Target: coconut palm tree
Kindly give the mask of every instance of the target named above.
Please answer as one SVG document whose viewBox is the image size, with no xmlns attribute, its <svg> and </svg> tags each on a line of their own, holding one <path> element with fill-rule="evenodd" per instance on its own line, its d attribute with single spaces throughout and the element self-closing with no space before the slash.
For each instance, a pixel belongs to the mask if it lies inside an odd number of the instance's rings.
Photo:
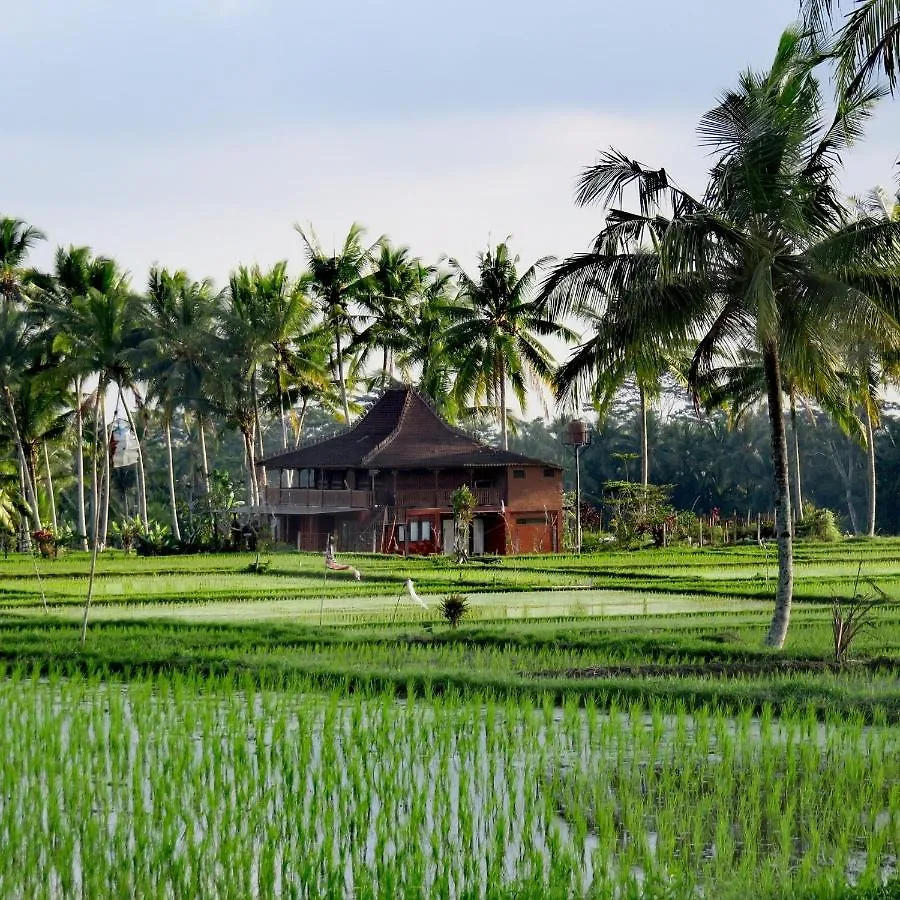
<svg viewBox="0 0 900 900">
<path fill-rule="evenodd" d="M 39 290 L 36 299 L 37 305 L 49 322 L 60 323 L 65 317 L 63 311 L 70 309 L 75 299 L 86 296 L 91 286 L 102 290 L 105 267 L 102 261 L 95 261 L 88 246 L 57 248 L 53 275 L 38 282 Z M 85 500 L 84 451 L 84 416 L 86 403 L 83 386 L 86 374 L 81 367 L 77 358 L 63 354 L 59 361 L 60 370 L 67 372 L 74 390 L 75 460 L 76 492 L 76 518 L 82 549 L 88 550 L 88 535 Z M 57 341 L 57 350 L 66 344 L 65 338 Z"/>
<path fill-rule="evenodd" d="M 3 395 L 10 434 L 17 455 L 25 498 L 29 507 L 33 528 L 38 531 L 42 527 L 36 486 L 23 441 L 16 409 L 16 399 L 14 393 L 28 377 L 29 372 L 33 369 L 39 346 L 43 341 L 37 318 L 33 313 L 18 306 L 12 299 L 12 294 L 5 294 L 0 306 L 0 391 Z"/>
<path fill-rule="evenodd" d="M 775 608 L 766 643 L 781 647 L 787 634 L 793 587 L 793 556 L 787 446 L 783 407 L 783 347 L 794 343 L 800 353 L 811 322 L 826 322 L 832 330 L 850 335 L 878 331 L 897 337 L 896 315 L 900 310 L 900 225 L 871 220 L 849 221 L 836 183 L 841 153 L 861 131 L 879 94 L 876 90 L 861 92 L 843 106 L 840 117 L 829 125 L 821 123 L 822 93 L 813 71 L 819 60 L 800 31 L 792 28 L 782 36 L 772 68 L 765 74 L 747 73 L 700 122 L 699 134 L 715 158 L 706 195 L 698 201 L 677 187 L 665 169 L 652 170 L 616 151 L 610 151 L 581 176 L 580 202 L 612 202 L 632 186 L 637 186 L 640 212 L 611 211 L 599 242 L 620 247 L 625 240 L 656 242 L 663 278 L 673 289 L 662 296 L 636 298 L 625 324 L 633 339 L 679 342 L 699 338 L 688 377 L 695 389 L 704 373 L 737 347 L 750 346 L 759 352 L 764 368 L 771 435 L 779 565 Z M 616 260 L 595 275 L 612 285 L 633 262 Z M 691 290 L 676 290 L 690 280 Z"/>
<path fill-rule="evenodd" d="M 29 251 L 40 241 L 46 239 L 42 232 L 22 221 L 11 217 L 2 217 L 0 221 L 0 298 L 8 302 L 20 301 L 23 285 L 28 282 L 31 274 L 25 265 Z"/>
<path fill-rule="evenodd" d="M 147 337 L 139 347 L 137 363 L 149 385 L 148 398 L 160 403 L 167 450 L 169 501 L 173 535 L 180 542 L 181 536 L 178 520 L 171 433 L 172 420 L 178 407 L 188 408 L 197 415 L 201 438 L 204 485 L 208 477 L 203 426 L 205 408 L 204 389 L 211 376 L 213 365 L 209 351 L 212 342 L 214 323 L 214 294 L 211 281 L 194 282 L 182 270 L 174 273 L 153 267 L 149 275 L 145 311 Z"/>
<path fill-rule="evenodd" d="M 68 390 L 68 380 L 56 366 L 41 365 L 24 374 L 20 380 L 14 403 L 17 425 L 25 457 L 29 480 L 40 500 L 40 493 L 37 489 L 42 462 L 46 487 L 45 498 L 54 530 L 58 529 L 52 474 L 50 466 L 48 445 L 65 436 L 69 430 L 72 416 L 72 406 Z M 0 421 L 9 416 L 0 415 Z"/>
<path fill-rule="evenodd" d="M 364 364 L 370 354 L 380 351 L 382 355 L 380 383 L 383 389 L 393 374 L 395 357 L 405 349 L 413 304 L 422 288 L 428 272 L 417 259 L 411 259 L 408 247 L 394 247 L 386 240 L 380 244 L 374 263 L 374 269 L 365 281 L 357 301 L 365 325 L 354 337 L 350 350 L 360 350 L 360 363 Z"/>
<path fill-rule="evenodd" d="M 98 256 L 91 262 L 90 285 L 85 294 L 73 297 L 70 304 L 58 311 L 58 331 L 54 345 L 79 368 L 84 378 L 95 377 L 99 380 L 92 399 L 94 423 L 94 448 L 92 495 L 93 515 L 92 535 L 95 545 L 105 541 L 105 524 L 108 520 L 109 492 L 108 439 L 104 403 L 107 387 L 114 386 L 125 411 L 131 431 L 138 438 L 135 422 L 124 396 L 124 389 L 135 387 L 134 351 L 145 336 L 140 330 L 144 318 L 141 298 L 132 293 L 127 275 L 121 272 L 113 260 Z M 141 442 L 137 439 L 140 516 L 147 527 L 147 514 L 145 480 Z M 104 489 L 102 507 L 99 489 L 98 453 L 103 452 L 103 473 Z"/>
<path fill-rule="evenodd" d="M 455 280 L 452 273 L 426 268 L 418 302 L 414 303 L 404 331 L 404 348 L 398 355 L 398 366 L 407 378 L 414 370 L 418 372 L 417 388 L 426 396 L 445 419 L 455 422 L 457 411 L 453 389 L 454 371 L 452 359 L 446 345 Z"/>
<path fill-rule="evenodd" d="M 494 408 L 500 426 L 502 446 L 508 450 L 508 411 L 507 392 L 510 387 L 521 408 L 525 407 L 527 387 L 549 383 L 553 370 L 553 356 L 538 338 L 554 336 L 571 337 L 571 332 L 548 316 L 543 303 L 533 295 L 538 272 L 550 261 L 544 257 L 519 276 L 517 269 L 518 257 L 512 257 L 506 242 L 480 253 L 477 279 L 470 277 L 456 260 L 449 261 L 458 282 L 459 294 L 446 311 L 451 324 L 446 339 L 446 349 L 456 364 L 457 372 L 454 390 L 459 405 L 470 401 L 476 405 L 484 401 Z"/>
<path fill-rule="evenodd" d="M 586 324 L 588 337 L 573 352 L 569 359 L 554 373 L 553 382 L 557 399 L 573 402 L 578 412 L 582 400 L 590 400 L 602 415 L 626 383 L 633 382 L 638 389 L 641 469 L 641 485 L 646 488 L 649 483 L 649 453 L 647 427 L 648 405 L 659 398 L 664 375 L 678 370 L 685 348 L 674 346 L 668 341 L 653 340 L 644 335 L 637 341 L 631 341 L 628 326 L 628 308 L 634 303 L 639 292 L 650 296 L 645 302 L 652 303 L 652 295 L 671 289 L 660 278 L 658 254 L 651 250 L 609 247 L 600 242 L 590 252 L 574 255 L 554 268 L 542 287 L 541 298 L 557 317 L 573 315 Z M 594 277 L 597 270 L 614 263 L 620 257 L 629 257 L 629 265 L 622 269 L 623 279 L 611 286 Z"/>
<path fill-rule="evenodd" d="M 307 288 L 333 338 L 334 344 L 334 377 L 340 389 L 345 422 L 349 425 L 351 418 L 347 389 L 345 349 L 355 332 L 356 304 L 367 290 L 368 276 L 372 273 L 374 252 L 383 243 L 384 237 L 367 247 L 363 243 L 364 229 L 354 222 L 347 234 L 340 251 L 330 255 L 323 251 L 315 233 L 310 229 L 308 234 L 298 225 L 294 225 L 304 245 L 308 270 Z"/>
</svg>

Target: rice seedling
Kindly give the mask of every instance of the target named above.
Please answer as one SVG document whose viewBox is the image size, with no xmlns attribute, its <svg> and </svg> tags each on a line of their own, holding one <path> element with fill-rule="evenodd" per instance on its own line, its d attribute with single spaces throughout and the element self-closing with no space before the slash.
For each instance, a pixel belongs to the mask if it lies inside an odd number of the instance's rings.
<svg viewBox="0 0 900 900">
<path fill-rule="evenodd" d="M 399 701 L 393 693 L 322 691 L 301 677 L 267 689 L 246 675 L 212 678 L 186 672 L 122 682 L 99 677 L 71 678 L 15 666 L 0 679 L 0 749 L 7 761 L 0 775 L 0 893 L 4 896 L 421 896 L 690 896 L 743 897 L 750 883 L 772 897 L 814 890 L 827 897 L 848 883 L 876 886 L 891 873 L 900 840 L 900 736 L 894 728 L 820 719 L 811 710 L 731 716 L 722 710 L 612 703 L 608 708 L 535 698 L 454 693 Z"/>
</svg>

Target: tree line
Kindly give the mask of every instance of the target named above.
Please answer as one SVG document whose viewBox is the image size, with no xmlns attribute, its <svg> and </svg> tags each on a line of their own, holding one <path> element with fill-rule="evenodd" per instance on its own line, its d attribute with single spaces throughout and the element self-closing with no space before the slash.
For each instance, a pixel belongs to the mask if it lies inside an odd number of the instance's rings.
<svg viewBox="0 0 900 900">
<path fill-rule="evenodd" d="M 83 247 L 58 248 L 52 272 L 34 271 L 27 256 L 44 234 L 17 218 L 0 219 L 0 428 L 12 458 L 4 471 L 0 515 L 8 524 L 21 508 L 35 532 L 56 517 L 54 479 L 68 478 L 77 535 L 83 547 L 102 548 L 108 531 L 112 473 L 107 397 L 113 396 L 136 440 L 138 515 L 148 527 L 147 474 L 141 436 L 152 419 L 165 442 L 170 526 L 180 534 L 171 426 L 177 418 L 196 440 L 203 491 L 210 493 L 207 435 L 223 426 L 241 437 L 246 502 L 256 506 L 266 487 L 264 423 L 277 422 L 279 450 L 299 443 L 308 411 L 319 409 L 349 424 L 358 411 L 355 398 L 396 378 L 415 384 L 450 421 L 493 416 L 504 448 L 509 445 L 511 398 L 523 407 L 528 390 L 547 385 L 561 405 L 606 411 L 627 383 L 637 389 L 641 483 L 648 484 L 651 470 L 650 411 L 667 378 L 683 383 L 699 412 L 723 409 L 733 422 L 765 404 L 779 559 L 778 592 L 769 642 L 780 647 L 786 634 L 792 591 L 792 524 L 803 504 L 798 420 L 806 408 L 826 416 L 867 448 L 867 531 L 875 531 L 876 441 L 885 384 L 897 377 L 900 348 L 900 197 L 879 193 L 849 201 L 839 190 L 842 159 L 896 81 L 900 15 L 899 0 L 858 0 L 844 19 L 830 0 L 805 0 L 802 23 L 785 31 L 767 72 L 746 71 L 699 123 L 698 136 L 712 158 L 706 190 L 696 196 L 683 189 L 665 168 L 652 168 L 616 149 L 607 150 L 581 174 L 575 202 L 602 207 L 603 223 L 589 250 L 559 262 L 542 259 L 522 273 L 506 242 L 486 248 L 473 275 L 454 259 L 430 266 L 383 237 L 370 243 L 356 224 L 336 250 L 325 251 L 311 229 L 296 227 L 307 268 L 294 276 L 283 261 L 270 269 L 237 267 L 222 290 L 182 272 L 155 268 L 138 288 L 113 260 Z M 575 346 L 558 366 L 546 342 L 551 337 Z M 832 113 L 823 85 L 830 75 L 836 88 Z"/>
</svg>

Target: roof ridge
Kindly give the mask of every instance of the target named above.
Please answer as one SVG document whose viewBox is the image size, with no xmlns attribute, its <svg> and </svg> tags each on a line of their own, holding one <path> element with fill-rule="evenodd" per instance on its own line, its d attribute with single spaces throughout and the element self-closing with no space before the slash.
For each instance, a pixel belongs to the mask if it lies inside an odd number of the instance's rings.
<svg viewBox="0 0 900 900">
<path fill-rule="evenodd" d="M 404 398 L 404 403 L 395 425 L 391 432 L 376 445 L 366 454 L 361 458 L 361 463 L 366 464 L 378 453 L 393 442 L 401 430 L 410 402 L 412 395 L 412 390 L 409 386 L 402 388 L 388 388 L 382 395 L 378 402 L 383 399 L 388 390 L 404 390 L 406 395 Z"/>
</svg>

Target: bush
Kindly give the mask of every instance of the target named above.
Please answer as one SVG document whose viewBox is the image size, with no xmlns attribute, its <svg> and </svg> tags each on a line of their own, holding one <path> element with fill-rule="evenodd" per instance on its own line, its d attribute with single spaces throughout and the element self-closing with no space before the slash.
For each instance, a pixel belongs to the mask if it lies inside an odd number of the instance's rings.
<svg viewBox="0 0 900 900">
<path fill-rule="evenodd" d="M 440 612 L 444 619 L 449 623 L 452 628 L 456 628 L 461 620 L 468 614 L 469 610 L 468 598 L 464 595 L 460 594 L 450 594 L 442 599 L 440 606 Z"/>
<path fill-rule="evenodd" d="M 819 509 L 807 502 L 804 506 L 804 518 L 796 525 L 796 537 L 830 542 L 838 541 L 843 537 L 838 527 L 835 513 L 829 509 Z"/>
</svg>

